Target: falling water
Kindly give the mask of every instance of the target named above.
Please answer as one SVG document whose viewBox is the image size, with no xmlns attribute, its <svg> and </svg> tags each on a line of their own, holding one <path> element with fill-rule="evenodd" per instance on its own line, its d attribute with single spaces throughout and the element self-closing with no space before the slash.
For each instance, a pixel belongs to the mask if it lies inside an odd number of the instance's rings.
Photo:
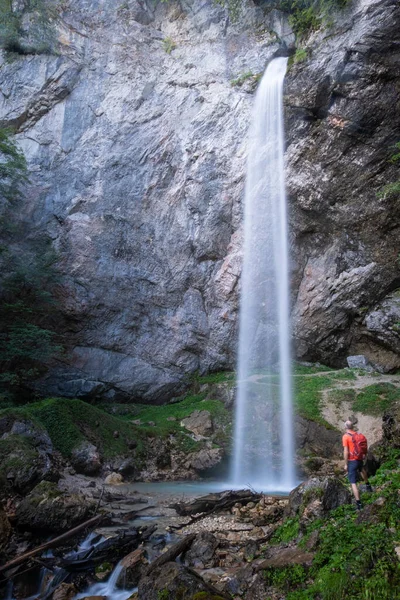
<svg viewBox="0 0 400 600">
<path fill-rule="evenodd" d="M 288 491 L 295 486 L 295 478 L 293 460 L 294 451 L 292 417 L 292 394 L 290 344 L 288 264 L 288 244 L 284 165 L 284 145 L 282 89 L 288 58 L 277 58 L 270 63 L 257 90 L 250 134 L 245 199 L 245 231 L 240 320 L 237 395 L 233 457 L 233 480 L 235 487 L 248 486 L 262 490 Z"/>
</svg>

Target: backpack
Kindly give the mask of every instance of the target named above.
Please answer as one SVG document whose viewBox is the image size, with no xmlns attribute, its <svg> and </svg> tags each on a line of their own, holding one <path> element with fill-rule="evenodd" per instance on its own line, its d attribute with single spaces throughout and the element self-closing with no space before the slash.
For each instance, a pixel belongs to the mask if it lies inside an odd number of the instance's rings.
<svg viewBox="0 0 400 600">
<path fill-rule="evenodd" d="M 350 453 L 349 459 L 358 460 L 362 460 L 366 456 L 368 449 L 367 439 L 363 434 L 355 432 L 356 433 L 350 434 L 348 431 L 347 433 L 352 439 L 354 447 L 354 451 Z"/>
</svg>

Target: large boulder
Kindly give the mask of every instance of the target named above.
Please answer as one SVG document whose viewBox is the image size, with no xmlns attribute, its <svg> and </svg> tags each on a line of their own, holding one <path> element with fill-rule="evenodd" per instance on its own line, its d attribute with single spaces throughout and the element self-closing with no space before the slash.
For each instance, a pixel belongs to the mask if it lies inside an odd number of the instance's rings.
<svg viewBox="0 0 400 600">
<path fill-rule="evenodd" d="M 73 450 L 70 458 L 70 462 L 77 472 L 86 475 L 94 475 L 98 474 L 102 466 L 100 455 L 96 446 L 87 441 L 82 441 L 80 445 Z"/>
<path fill-rule="evenodd" d="M 140 580 L 138 591 L 138 600 L 158 600 L 164 597 L 170 600 L 192 600 L 197 593 L 203 600 L 223 600 L 224 597 L 214 587 L 207 583 L 195 572 L 185 567 L 174 562 L 169 562 L 150 572 L 150 574 Z M 203 596 L 199 595 L 203 592 Z"/>
<path fill-rule="evenodd" d="M 310 420 L 305 419 L 298 415 L 295 416 L 295 427 L 296 447 L 305 453 L 309 453 L 324 458 L 340 457 L 342 452 L 341 438 L 341 434 L 337 431 L 333 429 L 328 429 L 321 424 Z"/>
<path fill-rule="evenodd" d="M 289 496 L 289 502 L 285 512 L 287 516 L 293 517 L 299 515 L 301 521 L 304 525 L 313 520 L 327 515 L 330 511 L 342 505 L 351 503 L 352 496 L 348 488 L 344 486 L 342 482 L 334 477 L 315 477 L 304 482 L 292 491 Z"/>
<path fill-rule="evenodd" d="M 5 486 L 14 493 L 24 495 L 30 492 L 35 485 L 42 480 L 57 481 L 60 477 L 59 469 L 62 458 L 55 452 L 50 438 L 45 430 L 27 419 L 19 419 L 11 415 L 0 418 L 0 477 L 3 481 Z"/>
<path fill-rule="evenodd" d="M 22 529 L 26 529 L 39 532 L 60 533 L 71 529 L 89 518 L 93 512 L 95 505 L 79 494 L 68 495 L 60 491 L 55 484 L 48 482 L 42 482 L 33 489 L 28 496 L 21 501 L 16 510 L 16 516 L 17 526 Z"/>
<path fill-rule="evenodd" d="M 211 449 L 205 448 L 197 452 L 191 453 L 187 456 L 186 467 L 189 469 L 193 468 L 197 471 L 204 471 L 214 467 L 218 465 L 221 461 L 224 455 L 224 450 L 221 448 L 213 448 Z"/>
<path fill-rule="evenodd" d="M 205 410 L 202 411 L 196 410 L 190 416 L 186 418 L 181 421 L 181 425 L 198 437 L 206 437 L 212 434 L 213 430 L 213 425 L 211 417 L 210 412 Z"/>
<path fill-rule="evenodd" d="M 191 567 L 198 568 L 212 567 L 216 566 L 215 552 L 219 545 L 218 539 L 210 532 L 201 532 L 196 537 L 189 549 L 185 554 L 184 557 L 185 564 Z"/>
</svg>

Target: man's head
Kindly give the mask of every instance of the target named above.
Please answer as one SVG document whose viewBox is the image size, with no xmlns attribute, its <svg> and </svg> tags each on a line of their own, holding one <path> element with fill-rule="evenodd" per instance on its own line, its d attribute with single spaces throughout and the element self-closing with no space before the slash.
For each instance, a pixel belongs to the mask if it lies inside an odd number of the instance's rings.
<svg viewBox="0 0 400 600">
<path fill-rule="evenodd" d="M 353 429 L 354 425 L 352 421 L 348 420 L 344 422 L 346 430 L 348 430 Z"/>
</svg>

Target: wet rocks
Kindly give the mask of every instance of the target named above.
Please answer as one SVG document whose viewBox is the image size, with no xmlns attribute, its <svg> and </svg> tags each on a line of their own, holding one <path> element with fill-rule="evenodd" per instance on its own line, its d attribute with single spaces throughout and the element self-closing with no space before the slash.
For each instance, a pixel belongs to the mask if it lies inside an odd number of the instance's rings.
<svg viewBox="0 0 400 600">
<path fill-rule="evenodd" d="M 117 582 L 117 587 L 121 587 L 128 588 L 137 586 L 138 582 L 145 572 L 148 562 L 143 548 L 138 548 L 123 558 L 121 562 L 123 569 Z"/>
<path fill-rule="evenodd" d="M 95 505 L 91 503 L 79 494 L 66 495 L 59 490 L 56 485 L 48 482 L 42 482 L 33 489 L 28 496 L 21 501 L 16 510 L 16 520 L 19 528 L 42 532 L 61 533 L 70 529 L 89 518 L 93 512 Z"/>
<path fill-rule="evenodd" d="M 70 461 L 77 473 L 88 475 L 93 475 L 98 474 L 102 466 L 100 455 L 97 448 L 92 444 L 85 440 L 77 447 L 72 452 Z"/>
<path fill-rule="evenodd" d="M 139 583 L 138 596 L 138 600 L 159 600 L 163 595 L 170 600 L 179 600 L 183 597 L 191 598 L 197 594 L 203 592 L 210 595 L 215 600 L 221 600 L 224 598 L 219 591 L 205 581 L 193 571 L 185 567 L 174 562 L 169 562 L 154 570 L 147 576 L 141 579 Z"/>
<path fill-rule="evenodd" d="M 197 535 L 190 548 L 183 556 L 186 565 L 199 569 L 208 568 L 215 566 L 216 560 L 215 554 L 219 544 L 219 542 L 215 535 L 208 531 L 204 531 Z"/>
<path fill-rule="evenodd" d="M 203 471 L 212 468 L 220 463 L 224 455 L 224 450 L 221 448 L 216 448 L 208 449 L 206 448 L 199 451 L 200 452 L 190 453 L 187 457 L 186 466 L 188 469 L 192 468 L 198 471 Z"/>
<path fill-rule="evenodd" d="M 290 547 L 288 548 L 278 548 L 272 551 L 270 557 L 262 561 L 257 564 L 256 571 L 264 570 L 271 567 L 276 568 L 283 568 L 292 565 L 296 565 L 311 566 L 314 557 L 313 553 L 304 551 L 304 550 L 297 547 Z"/>
<path fill-rule="evenodd" d="M 73 600 L 78 591 L 74 583 L 63 583 L 57 587 L 52 596 L 52 600 Z"/>
</svg>

